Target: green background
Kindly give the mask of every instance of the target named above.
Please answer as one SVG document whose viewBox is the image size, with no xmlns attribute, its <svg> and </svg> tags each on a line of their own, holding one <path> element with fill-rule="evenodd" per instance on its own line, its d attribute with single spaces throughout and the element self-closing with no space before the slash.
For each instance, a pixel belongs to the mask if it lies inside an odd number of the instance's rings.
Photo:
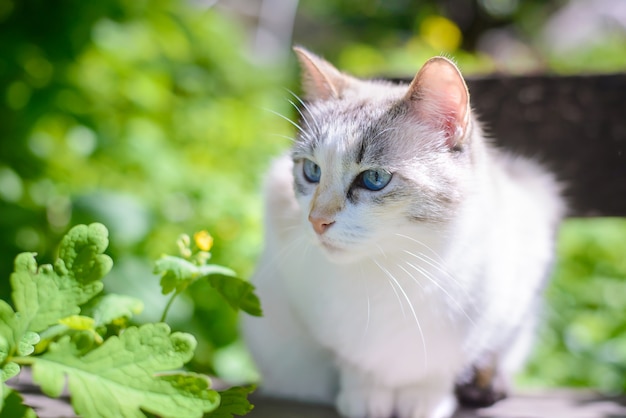
<svg viewBox="0 0 626 418">
<path fill-rule="evenodd" d="M 159 293 L 158 278 L 152 274 L 153 260 L 165 253 L 176 253 L 175 241 L 180 234 L 206 229 L 215 237 L 212 261 L 235 269 L 242 277 L 249 277 L 261 247 L 261 182 L 271 158 L 286 149 L 295 129 L 278 114 L 296 118 L 288 90 L 298 91 L 298 74 L 294 58 L 258 64 L 249 48 L 251 24 L 228 7 L 201 7 L 193 2 L 125 0 L 80 1 L 0 0 L 0 273 L 2 298 L 9 297 L 8 279 L 16 253 L 36 251 L 41 262 L 52 261 L 60 237 L 74 224 L 98 221 L 109 227 L 114 270 L 106 280 L 107 290 L 141 297 L 148 307 L 139 320 L 156 320 L 167 299 Z M 479 1 L 470 3 L 503 7 L 485 7 L 468 23 L 457 25 L 442 1 L 307 1 L 300 1 L 293 40 L 326 56 L 341 68 L 359 75 L 411 76 L 428 57 L 442 53 L 455 58 L 466 73 L 543 71 L 565 73 L 626 70 L 626 40 L 623 35 L 568 53 L 550 52 L 537 34 L 562 1 Z M 542 386 L 592 386 L 607 390 L 626 389 L 626 222 L 622 218 L 566 221 L 559 236 L 559 260 L 548 292 L 540 343 L 519 383 Z M 176 302 L 169 319 L 176 329 L 193 332 L 200 342 L 192 367 L 201 372 L 216 373 L 236 381 L 253 375 L 237 337 L 236 317 L 205 284 L 198 283 Z M 476 50 L 481 34 L 503 27 L 511 28 L 524 39 L 533 54 L 503 64 Z"/>
</svg>

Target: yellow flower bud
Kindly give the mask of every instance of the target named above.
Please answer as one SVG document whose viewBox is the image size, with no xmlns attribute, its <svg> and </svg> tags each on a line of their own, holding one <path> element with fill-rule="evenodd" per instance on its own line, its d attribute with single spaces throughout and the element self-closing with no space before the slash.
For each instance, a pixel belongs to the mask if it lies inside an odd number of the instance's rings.
<svg viewBox="0 0 626 418">
<path fill-rule="evenodd" d="M 196 246 L 201 250 L 206 252 L 210 251 L 213 245 L 213 238 L 207 231 L 203 230 L 195 233 L 193 238 Z"/>
</svg>

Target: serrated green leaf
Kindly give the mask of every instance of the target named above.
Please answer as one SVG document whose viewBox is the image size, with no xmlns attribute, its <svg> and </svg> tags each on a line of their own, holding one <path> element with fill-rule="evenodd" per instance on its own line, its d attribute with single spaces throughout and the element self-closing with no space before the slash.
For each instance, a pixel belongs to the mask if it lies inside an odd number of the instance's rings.
<svg viewBox="0 0 626 418">
<path fill-rule="evenodd" d="M 67 311 L 67 315 L 77 312 L 77 306 L 68 305 L 65 300 L 61 300 L 56 297 L 59 293 L 59 288 L 50 265 L 44 266 L 38 271 L 34 253 L 22 253 L 17 256 L 14 263 L 14 273 L 11 274 L 10 279 L 13 291 L 12 295 L 15 306 L 27 328 L 36 331 L 40 331 L 56 321 L 47 319 L 55 316 L 57 312 Z"/>
<path fill-rule="evenodd" d="M 4 362 L 10 354 L 11 350 L 16 346 L 22 333 L 21 324 L 18 322 L 17 317 L 11 306 L 3 300 L 0 300 L 0 363 Z"/>
<path fill-rule="evenodd" d="M 95 299 L 83 308 L 83 312 L 93 317 L 95 321 L 95 326 L 107 325 L 120 318 L 126 318 L 130 319 L 134 316 L 140 314 L 144 308 L 143 302 L 139 299 L 125 295 L 113 294 L 107 294 L 103 296 Z"/>
<path fill-rule="evenodd" d="M 259 299 L 254 292 L 254 286 L 248 282 L 238 278 L 233 270 L 219 265 L 204 265 L 198 266 L 182 258 L 164 255 L 156 263 L 154 272 L 162 275 L 161 281 L 162 293 L 167 294 L 173 291 L 180 293 L 196 280 L 205 279 L 222 295 L 230 306 L 236 310 L 240 309 L 254 316 L 261 316 L 262 312 Z"/>
<path fill-rule="evenodd" d="M 63 389 L 66 375 L 73 405 L 78 414 L 85 417 L 143 417 L 141 409 L 164 417 L 198 417 L 215 409 L 219 402 L 219 395 L 208 387 L 208 381 L 202 382 L 198 375 L 177 373 L 173 376 L 162 372 L 181 368 L 193 355 L 196 345 L 194 337 L 184 333 L 172 333 L 166 324 L 160 323 L 127 328 L 123 334 L 109 338 L 99 347 L 80 357 L 68 337 L 50 345 L 50 350 L 42 356 L 33 359 L 33 378 L 49 396 L 58 396 Z"/>
<path fill-rule="evenodd" d="M 26 333 L 24 324 L 13 310 L 9 304 L 0 299 L 0 363 L 2 366 L 0 369 L 0 379 L 4 382 L 18 375 L 20 371 L 20 366 L 10 360 L 10 357 L 16 354 L 23 355 L 22 352 L 32 351 L 32 344 L 28 343 L 40 337 L 36 334 Z"/>
<path fill-rule="evenodd" d="M 193 282 L 199 275 L 198 266 L 186 260 L 179 257 L 164 255 L 156 261 L 154 272 L 156 274 L 163 274 L 160 282 L 163 294 L 168 294 L 175 290 L 181 292 Z"/>
<path fill-rule="evenodd" d="M 3 382 L 15 376 L 20 372 L 20 368 L 16 363 L 9 361 L 11 356 L 21 348 L 27 351 L 27 347 L 24 343 L 24 325 L 14 311 L 11 306 L 4 301 L 0 299 L 0 363 L 2 366 L 0 369 L 0 378 Z M 26 338 L 26 342 L 33 336 L 29 334 Z"/>
<path fill-rule="evenodd" d="M 254 407 L 248 400 L 248 395 L 256 389 L 256 385 L 248 385 L 250 386 L 233 387 L 225 391 L 220 391 L 220 396 L 221 400 L 220 405 L 216 410 L 208 414 L 206 418 L 231 418 L 234 416 L 243 416 L 250 412 Z"/>
<path fill-rule="evenodd" d="M 17 310 L 27 329 L 32 331 L 39 332 L 56 323 L 59 319 L 80 313 L 79 303 L 87 296 L 98 293 L 102 288 L 101 282 L 90 284 L 85 287 L 73 286 L 66 282 L 67 286 L 62 286 L 61 279 L 48 264 L 37 269 L 33 254 L 23 253 L 16 258 L 15 265 L 15 271 L 11 276 L 11 282 L 13 290 L 13 299 Z"/>
<path fill-rule="evenodd" d="M 21 369 L 19 365 L 13 362 L 8 362 L 2 367 L 2 371 L 1 376 L 2 382 L 5 382 L 10 379 L 16 376 L 20 373 Z"/>
<path fill-rule="evenodd" d="M 165 255 L 156 261 L 155 266 L 154 273 L 163 275 L 161 280 L 162 294 L 168 294 L 175 290 L 180 293 L 195 281 L 210 275 L 236 276 L 236 274 L 232 269 L 217 265 L 197 265 L 189 261 L 179 257 Z"/>
<path fill-rule="evenodd" d="M 254 292 L 255 287 L 251 283 L 235 277 L 229 277 L 214 275 L 208 277 L 208 281 L 224 298 L 233 309 L 238 310 L 240 309 L 249 314 L 255 316 L 262 316 L 262 311 L 260 301 L 258 297 Z"/>
<path fill-rule="evenodd" d="M 112 269 L 112 262 L 111 258 L 103 254 L 108 245 L 108 231 L 105 226 L 99 223 L 93 223 L 89 225 L 78 225 L 72 228 L 63 238 L 59 250 L 59 259 L 57 262 L 59 269 L 66 269 L 68 275 L 83 284 L 94 282 L 105 276 Z"/>
<path fill-rule="evenodd" d="M 24 253 L 17 256 L 15 262 L 15 271 L 11 276 L 14 304 L 26 330 L 39 332 L 56 323 L 61 319 L 78 314 L 80 310 L 79 306 L 93 297 L 102 290 L 103 284 L 99 279 L 110 270 L 113 261 L 107 256 L 102 254 L 108 244 L 106 228 L 100 224 L 92 224 L 88 226 L 79 225 L 71 229 L 63 239 L 60 249 L 60 257 L 53 268 L 49 264 L 38 267 L 33 253 Z"/>
<path fill-rule="evenodd" d="M 20 395 L 5 384 L 3 382 L 0 387 L 0 392 L 2 403 L 0 406 L 0 418 L 35 418 L 37 417 L 34 411 L 30 407 L 23 405 L 23 400 Z"/>
<path fill-rule="evenodd" d="M 17 355 L 22 356 L 27 356 L 33 353 L 35 345 L 39 343 L 40 339 L 39 334 L 33 332 L 27 331 L 23 335 L 18 344 L 17 351 Z"/>
</svg>

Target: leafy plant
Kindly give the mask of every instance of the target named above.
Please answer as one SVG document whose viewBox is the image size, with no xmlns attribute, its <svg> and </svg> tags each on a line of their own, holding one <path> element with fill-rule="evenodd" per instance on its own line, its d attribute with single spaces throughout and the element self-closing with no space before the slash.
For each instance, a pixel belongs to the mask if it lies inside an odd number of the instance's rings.
<svg viewBox="0 0 626 418">
<path fill-rule="evenodd" d="M 72 225 L 99 222 L 108 226 L 111 242 L 106 252 L 116 260 L 114 271 L 106 278 L 106 290 L 139 298 L 147 303 L 160 295 L 151 272 L 154 260 L 168 251 L 181 232 L 208 228 L 221 245 L 212 251 L 212 263 L 236 266 L 239 277 L 250 277 L 261 245 L 261 201 L 258 194 L 262 175 L 272 157 L 287 147 L 290 124 L 263 108 L 285 113 L 292 111 L 281 87 L 295 76 L 295 68 L 277 60 L 270 68 L 253 61 L 247 47 L 247 27 L 231 15 L 205 2 L 166 0 L 129 1 L 120 0 L 49 2 L 23 0 L 0 3 L 0 92 L 0 237 L 0 298 L 10 300 L 9 278 L 16 253 L 36 251 L 39 264 L 51 263 L 62 236 Z M 214 354 L 237 343 L 236 314 L 205 279 L 173 304 L 167 317 L 171 327 L 195 334 L 199 346 L 192 362 L 195 371 L 212 374 L 219 368 Z M 155 316 L 145 315 L 147 320 L 158 321 L 160 312 Z"/>
<path fill-rule="evenodd" d="M 163 294 L 173 293 L 160 320 L 165 321 L 168 310 L 175 298 L 192 284 L 201 279 L 207 279 L 210 285 L 220 294 L 235 311 L 240 309 L 249 314 L 261 317 L 260 301 L 253 291 L 255 287 L 249 283 L 236 277 L 236 273 L 232 270 L 222 266 L 206 263 L 211 257 L 210 250 L 213 244 L 213 239 L 205 230 L 194 234 L 195 252 L 191 249 L 189 236 L 183 234 L 177 242 L 180 251 L 181 257 L 166 255 L 157 260 L 154 273 L 162 275 L 161 284 Z"/>
<path fill-rule="evenodd" d="M 101 223 L 73 227 L 62 240 L 55 265 L 37 265 L 34 252 L 17 255 L 11 281 L 13 306 L 0 299 L 0 368 L 2 380 L 0 387 L 0 416 L 35 417 L 34 411 L 23 405 L 20 396 L 5 383 L 20 372 L 22 366 L 31 366 L 34 380 L 47 396 L 60 397 L 67 379 L 72 405 L 78 414 L 85 417 L 144 417 L 144 412 L 166 417 L 200 417 L 208 413 L 213 417 L 230 417 L 247 413 L 252 407 L 247 400 L 247 395 L 254 387 L 236 388 L 220 393 L 211 388 L 210 381 L 206 376 L 183 370 L 183 366 L 192 358 L 197 342 L 191 334 L 172 331 L 165 322 L 150 323 L 139 326 L 128 326 L 129 320 L 143 309 L 142 301 L 123 295 L 100 295 L 103 288 L 102 278 L 112 269 L 112 259 L 104 253 L 108 245 L 108 231 Z M 188 236 L 180 239 L 182 257 L 164 255 L 157 263 L 156 272 L 162 275 L 161 283 L 164 293 L 174 292 L 174 297 L 192 283 L 205 277 L 224 296 L 232 307 L 257 315 L 261 314 L 260 305 L 251 285 L 235 277 L 232 270 L 208 263 L 212 239 L 205 231 L 195 235 L 196 250 L 192 251 Z M 162 314 L 165 318 L 169 303 Z M 215 280 L 216 275 L 226 276 Z"/>
</svg>

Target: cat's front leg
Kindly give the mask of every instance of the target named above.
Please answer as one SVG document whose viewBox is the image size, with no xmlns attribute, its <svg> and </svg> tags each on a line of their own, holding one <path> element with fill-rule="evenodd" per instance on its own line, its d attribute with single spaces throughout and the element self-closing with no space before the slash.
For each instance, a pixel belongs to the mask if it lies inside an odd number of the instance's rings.
<svg viewBox="0 0 626 418">
<path fill-rule="evenodd" d="M 404 387 L 397 391 L 396 398 L 397 418 L 448 418 L 452 416 L 457 406 L 457 401 L 452 389 L 452 381 L 448 382 L 441 381 L 429 382 L 422 382 L 418 385 Z"/>
<path fill-rule="evenodd" d="M 337 409 L 342 416 L 350 418 L 389 418 L 393 416 L 394 406 L 394 395 L 392 389 L 380 384 L 373 376 L 369 375 L 350 365 L 340 365 L 340 389 L 336 403 Z"/>
</svg>

